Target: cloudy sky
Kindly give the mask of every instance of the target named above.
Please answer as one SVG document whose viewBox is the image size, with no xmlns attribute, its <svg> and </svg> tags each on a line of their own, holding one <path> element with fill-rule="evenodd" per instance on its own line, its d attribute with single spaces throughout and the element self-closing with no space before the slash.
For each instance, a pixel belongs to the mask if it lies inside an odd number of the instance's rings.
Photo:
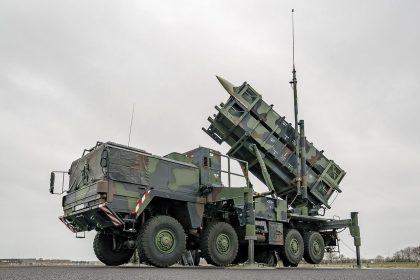
<svg viewBox="0 0 420 280">
<path fill-rule="evenodd" d="M 218 145 L 200 130 L 207 125 L 206 118 L 215 112 L 214 106 L 227 99 L 226 93 L 215 78 L 216 73 L 237 85 L 247 80 L 281 114 L 292 120 L 291 65 L 291 9 L 295 8 L 296 58 L 301 119 L 305 119 L 308 139 L 347 171 L 340 194 L 326 215 L 347 218 L 350 211 L 359 211 L 363 246 L 362 257 L 386 256 L 403 247 L 419 245 L 420 218 L 417 210 L 420 193 L 418 178 L 420 163 L 420 88 L 419 84 L 420 70 L 420 4 L 415 1 L 245 1 L 15 1 L 1 0 L 0 5 L 0 152 L 0 221 L 0 258 L 20 257 L 67 258 L 78 260 L 94 260 L 91 232 L 86 239 L 77 239 L 57 218 L 61 213 L 61 198 L 48 193 L 50 170 L 67 170 L 73 160 L 79 157 L 84 149 L 93 146 L 97 140 L 127 143 L 132 104 L 136 104 L 131 144 L 158 155 L 164 155 L 173 151 L 183 152 L 200 145 L 226 152 L 228 147 Z M 353 247 L 347 230 L 341 235 L 344 243 Z M 342 245 L 342 252 L 347 256 L 353 256 L 353 252 Z"/>
</svg>

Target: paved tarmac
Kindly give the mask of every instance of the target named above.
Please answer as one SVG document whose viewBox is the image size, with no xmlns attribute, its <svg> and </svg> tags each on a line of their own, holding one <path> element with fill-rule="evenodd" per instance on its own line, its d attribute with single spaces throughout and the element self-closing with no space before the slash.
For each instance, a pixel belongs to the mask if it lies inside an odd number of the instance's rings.
<svg viewBox="0 0 420 280">
<path fill-rule="evenodd" d="M 213 280 L 254 279 L 261 280 L 266 279 L 275 280 L 279 279 L 292 280 L 298 279 L 309 280 L 320 280 L 339 279 L 348 280 L 352 279 L 369 280 L 390 280 L 401 279 L 420 280 L 420 269 L 336 269 L 290 268 L 268 269 L 226 269 L 210 267 L 188 268 L 180 267 L 176 267 L 164 269 L 147 267 L 105 267 L 100 266 L 96 267 L 0 267 L 0 279 L 15 280 L 90 280 L 149 279 L 158 280 L 162 279 L 185 280 Z"/>
</svg>

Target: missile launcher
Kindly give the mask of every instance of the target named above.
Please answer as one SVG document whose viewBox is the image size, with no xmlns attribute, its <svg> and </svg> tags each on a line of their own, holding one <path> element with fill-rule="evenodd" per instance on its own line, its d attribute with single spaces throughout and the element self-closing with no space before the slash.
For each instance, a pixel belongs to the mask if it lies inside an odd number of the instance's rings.
<svg viewBox="0 0 420 280">
<path fill-rule="evenodd" d="M 202 256 L 209 265 L 222 266 L 241 263 L 254 267 L 254 262 L 275 266 L 280 259 L 285 267 L 297 267 L 303 258 L 309 265 L 322 263 L 324 252 L 338 252 L 338 230 L 349 228 L 354 240 L 358 265 L 360 265 L 360 231 L 357 212 L 351 212 L 351 219 L 340 220 L 317 217 L 320 209 L 329 207 L 328 200 L 334 192 L 341 192 L 338 186 L 346 172 L 306 140 L 302 120 L 299 135 L 285 119 L 273 110 L 252 87 L 245 83 L 239 88 L 220 78 L 220 82 L 230 95 L 227 102 L 216 108 L 219 113 L 213 118 L 208 118 L 212 125 L 204 131 L 218 143 L 227 142 L 231 147 L 227 156 L 211 148 L 200 147 L 183 153 L 173 152 L 165 156 L 154 155 L 143 150 L 110 142 L 99 142 L 90 149 L 85 149 L 81 157 L 75 160 L 68 171 L 52 171 L 50 179 L 50 193 L 62 195 L 63 216 L 58 218 L 78 237 L 84 237 L 84 231 L 97 231 L 93 244 L 95 254 L 101 262 L 109 266 L 117 266 L 129 262 L 136 252 L 139 262 L 159 267 L 167 267 L 177 263 L 185 265 L 198 265 Z M 266 184 L 270 191 L 263 193 L 255 193 L 249 178 L 249 171 Z M 230 168 L 240 165 L 242 174 Z M 55 191 L 56 173 L 58 182 L 59 191 Z M 68 181 L 68 190 L 63 189 Z"/>
<path fill-rule="evenodd" d="M 286 121 L 284 116 L 280 115 L 273 109 L 273 105 L 270 105 L 263 100 L 261 95 L 245 82 L 238 88 L 222 78 L 216 77 L 230 96 L 226 102 L 215 107 L 218 112 L 213 118 L 209 117 L 210 126 L 203 130 L 220 145 L 224 141 L 231 147 L 227 154 L 232 157 L 249 162 L 249 171 L 265 184 L 278 197 L 288 201 L 290 206 L 295 209 L 296 213 L 307 215 L 316 216 L 321 208 L 330 208 L 328 201 L 334 193 L 341 192 L 339 185 L 345 175 L 345 171 L 333 161 L 329 159 L 309 141 L 304 140 L 305 148 L 303 158 L 306 164 L 307 197 L 302 197 L 296 183 L 299 176 L 296 170 L 299 163 L 296 153 L 296 146 L 295 130 L 291 124 Z M 272 184 L 266 182 L 256 154 L 260 153 L 272 182 Z M 253 148 L 254 144 L 257 149 Z"/>
</svg>

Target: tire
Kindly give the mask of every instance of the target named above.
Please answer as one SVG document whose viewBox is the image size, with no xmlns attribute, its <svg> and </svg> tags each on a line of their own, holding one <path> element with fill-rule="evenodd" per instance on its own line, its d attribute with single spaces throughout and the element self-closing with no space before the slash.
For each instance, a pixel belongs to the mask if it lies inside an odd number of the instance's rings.
<svg viewBox="0 0 420 280">
<path fill-rule="evenodd" d="M 266 248 L 262 248 L 258 250 L 256 250 L 255 255 L 255 261 L 258 263 L 263 263 L 268 266 L 273 267 L 275 267 L 277 264 L 277 260 L 273 250 L 267 250 Z"/>
<path fill-rule="evenodd" d="M 148 220 L 142 227 L 137 239 L 137 247 L 140 261 L 157 267 L 167 267 L 176 263 L 181 257 L 186 248 L 186 236 L 182 225 L 175 219 L 169 216 L 157 216 Z"/>
<path fill-rule="evenodd" d="M 320 233 L 318 232 L 309 232 L 305 234 L 303 238 L 304 242 L 304 255 L 303 255 L 306 262 L 310 264 L 318 264 L 323 260 L 325 249 L 325 245 L 324 240 Z"/>
<path fill-rule="evenodd" d="M 232 263 L 235 259 L 237 255 L 238 251 L 238 238 L 237 234 L 231 225 L 224 222 L 215 222 L 210 224 L 205 228 L 201 238 L 201 249 L 202 255 L 208 263 L 217 266 L 226 266 Z"/>
<path fill-rule="evenodd" d="M 134 249 L 123 248 L 116 250 L 113 249 L 113 235 L 109 234 L 106 234 L 98 232 L 95 237 L 93 244 L 94 253 L 99 260 L 103 263 L 108 266 L 118 266 L 129 262 L 134 253 Z"/>
<path fill-rule="evenodd" d="M 303 239 L 301 235 L 296 229 L 291 229 L 286 232 L 284 244 L 281 248 L 279 252 L 284 266 L 287 267 L 297 267 L 299 263 L 302 259 L 304 252 L 304 244 Z"/>
</svg>

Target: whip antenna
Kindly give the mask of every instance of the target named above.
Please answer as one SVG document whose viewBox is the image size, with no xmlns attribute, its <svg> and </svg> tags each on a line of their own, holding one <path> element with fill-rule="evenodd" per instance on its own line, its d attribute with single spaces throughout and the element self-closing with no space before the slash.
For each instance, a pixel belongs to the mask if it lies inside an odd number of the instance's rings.
<svg viewBox="0 0 420 280">
<path fill-rule="evenodd" d="M 295 127 L 294 125 L 295 131 L 295 145 L 296 147 L 295 151 L 297 159 L 297 164 L 295 172 L 296 172 L 296 178 L 295 178 L 297 190 L 297 195 L 301 195 L 301 185 L 302 177 L 301 168 L 300 145 L 300 137 L 298 123 L 298 106 L 297 87 L 296 85 L 297 83 L 295 65 L 295 49 L 294 26 L 294 9 L 292 9 L 292 40 L 293 46 L 292 44 L 293 52 L 293 68 L 292 72 L 293 76 L 292 81 L 290 81 L 293 90 L 294 100 L 294 113 Z"/>
<path fill-rule="evenodd" d="M 135 106 L 133 103 L 132 110 L 130 125 L 129 134 L 128 145 L 127 145 L 129 148 L 130 144 L 131 137 L 132 127 L 133 122 L 134 110 Z"/>
<path fill-rule="evenodd" d="M 293 69 L 295 65 L 295 59 L 294 61 L 295 55 L 295 45 L 294 30 L 294 9 L 292 9 L 292 35 L 293 49 L 292 53 L 293 52 L 292 56 L 293 62 Z"/>
</svg>

